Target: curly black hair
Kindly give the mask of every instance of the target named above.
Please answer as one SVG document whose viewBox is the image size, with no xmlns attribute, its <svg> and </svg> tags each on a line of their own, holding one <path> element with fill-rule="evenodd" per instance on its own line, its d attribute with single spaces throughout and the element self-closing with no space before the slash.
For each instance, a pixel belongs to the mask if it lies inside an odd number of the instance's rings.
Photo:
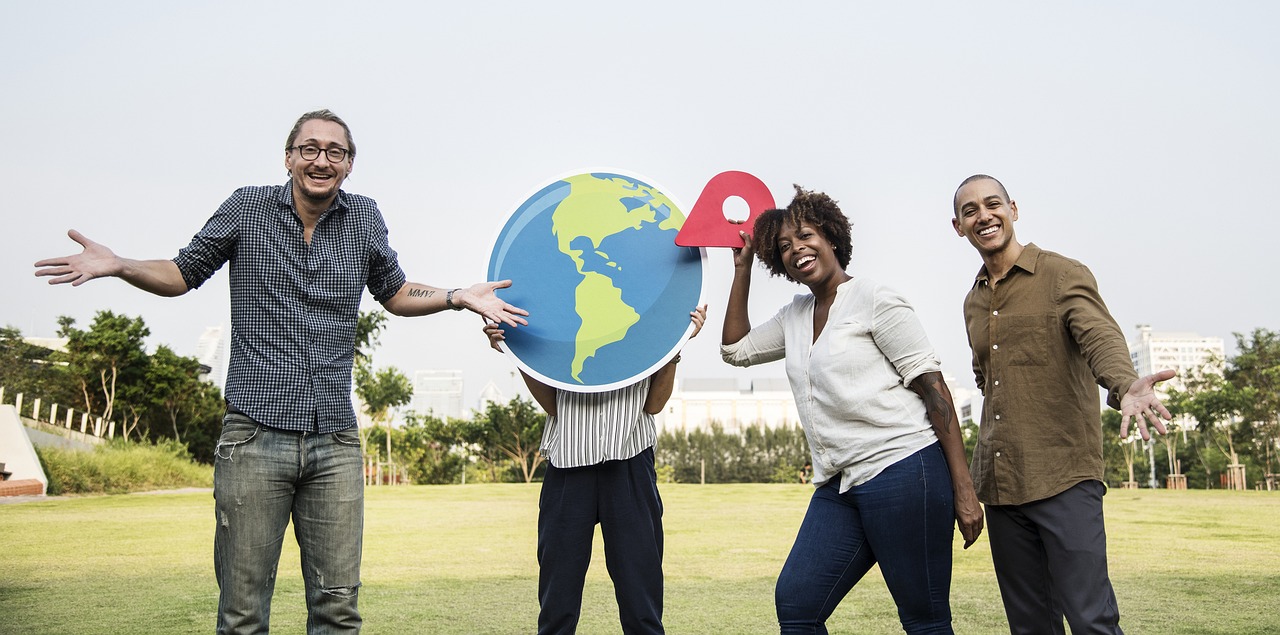
<svg viewBox="0 0 1280 635">
<path fill-rule="evenodd" d="M 832 198 L 825 193 L 809 191 L 797 184 L 795 188 L 796 194 L 791 203 L 784 209 L 769 209 L 758 217 L 753 227 L 753 243 L 762 265 L 774 276 L 781 276 L 790 281 L 796 282 L 787 272 L 777 246 L 777 238 L 782 225 L 789 222 L 798 227 L 802 223 L 813 227 L 822 234 L 825 239 L 833 245 L 835 255 L 842 269 L 848 267 L 852 252 L 851 229 L 849 221 Z"/>
</svg>

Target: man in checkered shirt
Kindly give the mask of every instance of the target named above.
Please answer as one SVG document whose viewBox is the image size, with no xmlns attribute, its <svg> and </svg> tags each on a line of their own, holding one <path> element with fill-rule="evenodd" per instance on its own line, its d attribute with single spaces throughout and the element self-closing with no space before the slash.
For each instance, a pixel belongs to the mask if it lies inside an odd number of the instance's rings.
<svg viewBox="0 0 1280 635">
<path fill-rule="evenodd" d="M 309 632 L 358 632 L 362 623 L 357 606 L 363 518 L 363 481 L 360 443 L 350 395 L 359 305 L 364 288 L 395 316 L 421 316 L 444 310 L 469 309 L 491 322 L 523 326 L 527 312 L 502 301 L 494 292 L 511 281 L 485 282 L 450 290 L 407 281 L 387 238 L 387 229 L 374 201 L 339 189 L 353 167 L 356 149 L 347 123 L 326 109 L 303 114 L 288 136 L 284 159 L 290 177 L 286 185 L 240 188 L 221 206 L 189 244 L 170 260 L 125 259 L 73 230 L 68 235 L 84 247 L 80 254 L 36 262 L 36 275 L 77 286 L 95 278 L 116 277 L 153 294 L 172 297 L 198 287 L 230 260 L 232 339 L 226 391 L 228 410 L 215 454 L 215 571 L 220 589 L 218 633 L 267 632 L 276 568 L 286 528 L 292 516 L 300 549 L 306 592 Z"/>
</svg>

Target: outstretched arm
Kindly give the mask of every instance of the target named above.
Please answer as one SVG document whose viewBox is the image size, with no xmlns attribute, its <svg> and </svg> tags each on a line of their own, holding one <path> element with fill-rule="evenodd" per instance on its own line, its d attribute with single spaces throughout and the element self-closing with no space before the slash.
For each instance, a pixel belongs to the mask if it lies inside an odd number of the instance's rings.
<svg viewBox="0 0 1280 635">
<path fill-rule="evenodd" d="M 643 408 L 646 413 L 654 415 L 662 411 L 674 390 L 674 380 L 676 372 L 676 366 L 679 360 L 680 354 L 678 353 L 671 360 L 656 371 L 653 375 Z M 705 321 L 707 306 L 703 304 L 690 313 L 691 321 L 695 327 L 690 339 L 697 336 Z"/>
<path fill-rule="evenodd" d="M 1151 436 L 1147 425 L 1148 421 L 1159 434 L 1166 434 L 1167 430 L 1160 418 L 1170 421 L 1173 417 L 1154 392 L 1154 384 L 1173 378 L 1177 373 L 1173 370 L 1163 370 L 1135 381 L 1121 399 L 1121 412 L 1122 416 L 1120 434 L 1121 438 L 1128 438 L 1130 419 L 1134 421 L 1143 440 L 1149 440 Z"/>
<path fill-rule="evenodd" d="M 912 381 L 910 388 L 920 396 L 925 404 L 928 418 L 941 445 L 951 476 L 953 486 L 955 514 L 958 525 L 965 540 L 964 548 L 971 546 L 981 533 L 984 525 L 983 511 L 977 497 L 967 464 L 963 442 L 952 398 L 940 372 L 935 371 L 922 374 Z"/>
<path fill-rule="evenodd" d="M 404 317 L 411 317 L 431 314 L 454 307 L 472 311 L 489 322 L 500 322 L 513 327 L 528 324 L 523 317 L 528 315 L 527 311 L 503 301 L 495 294 L 496 289 L 511 287 L 511 280 L 494 282 L 482 282 L 467 287 L 450 290 L 407 281 L 396 294 L 383 303 L 384 307 L 393 314 Z"/>
<path fill-rule="evenodd" d="M 69 283 L 74 287 L 96 278 L 107 277 L 117 277 L 140 289 L 161 296 L 170 297 L 182 295 L 189 290 L 178 267 L 170 260 L 134 260 L 120 257 L 104 245 L 94 242 L 75 230 L 70 230 L 67 235 L 83 247 L 82 253 L 56 258 L 47 259 L 35 262 L 36 276 L 52 276 L 48 284 L 60 284 Z"/>
</svg>

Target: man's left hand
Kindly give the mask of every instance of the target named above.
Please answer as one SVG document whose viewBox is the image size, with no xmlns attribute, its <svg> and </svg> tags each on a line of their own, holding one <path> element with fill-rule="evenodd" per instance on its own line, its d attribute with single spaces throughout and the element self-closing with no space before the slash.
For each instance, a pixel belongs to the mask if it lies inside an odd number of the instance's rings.
<svg viewBox="0 0 1280 635">
<path fill-rule="evenodd" d="M 528 311 L 502 301 L 495 293 L 495 289 L 511 287 L 512 282 L 508 280 L 496 282 L 484 282 L 475 284 L 454 294 L 454 303 L 479 315 L 488 322 L 505 324 L 512 327 L 520 325 L 528 325 L 523 316 L 528 316 Z"/>
<path fill-rule="evenodd" d="M 1154 384 L 1173 378 L 1176 374 L 1174 370 L 1164 370 L 1141 378 L 1133 383 L 1121 400 L 1121 412 L 1122 416 L 1120 434 L 1121 439 L 1128 438 L 1130 421 L 1134 421 L 1143 440 L 1148 440 L 1152 437 L 1147 427 L 1148 421 L 1159 434 L 1166 434 L 1167 430 L 1162 420 L 1172 420 L 1172 415 L 1154 393 Z"/>
</svg>

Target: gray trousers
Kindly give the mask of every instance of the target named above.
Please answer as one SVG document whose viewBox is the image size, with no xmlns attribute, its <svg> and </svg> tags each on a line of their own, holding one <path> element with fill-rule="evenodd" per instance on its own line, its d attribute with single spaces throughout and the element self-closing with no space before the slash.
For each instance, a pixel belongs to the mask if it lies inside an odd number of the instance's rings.
<svg viewBox="0 0 1280 635">
<path fill-rule="evenodd" d="M 1119 611 L 1108 573 L 1102 503 L 1105 486 L 1096 480 L 1082 482 L 1050 498 L 1021 505 L 986 505 L 986 519 L 995 571 L 1012 634 L 1064 634 L 1063 619 L 1065 615 L 1073 635 L 1089 633 L 1120 634 Z"/>
</svg>

